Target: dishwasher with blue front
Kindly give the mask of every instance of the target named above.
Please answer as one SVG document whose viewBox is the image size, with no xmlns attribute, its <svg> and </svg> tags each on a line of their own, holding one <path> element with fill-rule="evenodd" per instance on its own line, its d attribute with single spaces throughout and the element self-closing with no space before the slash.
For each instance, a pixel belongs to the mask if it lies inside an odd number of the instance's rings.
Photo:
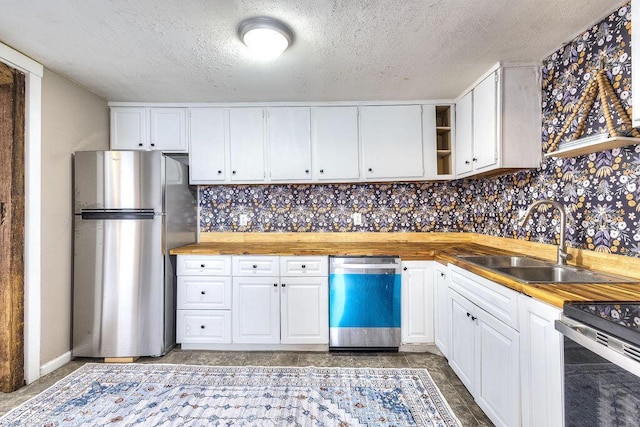
<svg viewBox="0 0 640 427">
<path fill-rule="evenodd" d="M 401 320 L 401 259 L 396 256 L 336 256 L 330 258 L 329 301 L 330 350 L 378 350 L 397 351 L 401 340 L 400 324 Z"/>
</svg>

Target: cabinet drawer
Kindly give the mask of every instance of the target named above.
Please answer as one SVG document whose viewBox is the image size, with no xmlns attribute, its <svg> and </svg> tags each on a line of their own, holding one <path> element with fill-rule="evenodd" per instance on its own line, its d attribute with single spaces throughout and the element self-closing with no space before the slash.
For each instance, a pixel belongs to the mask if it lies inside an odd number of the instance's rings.
<svg viewBox="0 0 640 427">
<path fill-rule="evenodd" d="M 484 278 L 454 265 L 450 265 L 451 275 L 451 287 L 475 304 L 490 314 L 515 330 L 519 330 L 518 325 L 518 303 L 517 305 L 518 292 Z"/>
<path fill-rule="evenodd" d="M 177 260 L 177 275 L 204 275 L 227 276 L 231 275 L 231 256 L 213 256 L 191 255 L 178 255 Z"/>
<path fill-rule="evenodd" d="M 177 310 L 176 337 L 178 343 L 231 343 L 231 310 Z"/>
<path fill-rule="evenodd" d="M 178 276 L 177 293 L 177 309 L 230 309 L 232 292 L 231 283 L 231 277 L 226 277 L 204 276 L 200 277 L 196 276 Z"/>
<path fill-rule="evenodd" d="M 280 259 L 280 276 L 328 276 L 328 257 L 324 256 L 301 257 L 299 256 L 282 256 Z"/>
<path fill-rule="evenodd" d="M 279 276 L 279 256 L 234 256 L 232 259 L 232 270 L 234 276 Z"/>
</svg>

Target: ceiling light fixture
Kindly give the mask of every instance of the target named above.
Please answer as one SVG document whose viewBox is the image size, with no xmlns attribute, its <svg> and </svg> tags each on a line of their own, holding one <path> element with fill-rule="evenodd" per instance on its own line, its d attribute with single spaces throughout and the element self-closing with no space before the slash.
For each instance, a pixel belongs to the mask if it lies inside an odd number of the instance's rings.
<svg viewBox="0 0 640 427">
<path fill-rule="evenodd" d="M 272 59 L 283 53 L 293 41 L 293 34 L 289 27 L 285 24 L 272 18 L 264 17 L 258 17 L 245 20 L 238 26 L 238 34 L 243 43 L 258 57 L 262 59 Z"/>
</svg>

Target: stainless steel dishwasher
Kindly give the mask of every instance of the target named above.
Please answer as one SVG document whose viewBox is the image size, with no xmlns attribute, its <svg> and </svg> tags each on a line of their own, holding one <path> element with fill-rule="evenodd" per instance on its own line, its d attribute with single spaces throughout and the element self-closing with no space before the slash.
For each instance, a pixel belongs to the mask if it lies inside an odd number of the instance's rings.
<svg viewBox="0 0 640 427">
<path fill-rule="evenodd" d="M 330 335 L 330 350 L 378 350 L 397 351 L 401 340 L 400 322 L 401 288 L 400 258 L 396 256 L 383 256 L 339 257 L 330 257 L 329 299 Z"/>
</svg>

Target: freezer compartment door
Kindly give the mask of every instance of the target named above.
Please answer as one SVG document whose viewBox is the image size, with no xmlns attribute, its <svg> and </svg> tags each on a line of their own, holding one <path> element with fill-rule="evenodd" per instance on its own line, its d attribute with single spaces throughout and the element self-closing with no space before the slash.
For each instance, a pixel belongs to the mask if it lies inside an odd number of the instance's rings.
<svg viewBox="0 0 640 427">
<path fill-rule="evenodd" d="M 162 213 L 162 195 L 163 179 L 162 156 L 161 152 L 113 151 L 85 151 L 75 153 L 74 158 L 74 212 L 79 213 L 85 210 L 135 210 L 146 209 Z"/>
<path fill-rule="evenodd" d="M 158 215 L 149 219 L 98 219 L 86 220 L 76 214 L 75 225 L 73 319 L 73 356 L 84 357 L 124 357 L 161 355 L 168 345 L 164 341 L 164 260 L 162 246 L 163 217 Z"/>
</svg>

